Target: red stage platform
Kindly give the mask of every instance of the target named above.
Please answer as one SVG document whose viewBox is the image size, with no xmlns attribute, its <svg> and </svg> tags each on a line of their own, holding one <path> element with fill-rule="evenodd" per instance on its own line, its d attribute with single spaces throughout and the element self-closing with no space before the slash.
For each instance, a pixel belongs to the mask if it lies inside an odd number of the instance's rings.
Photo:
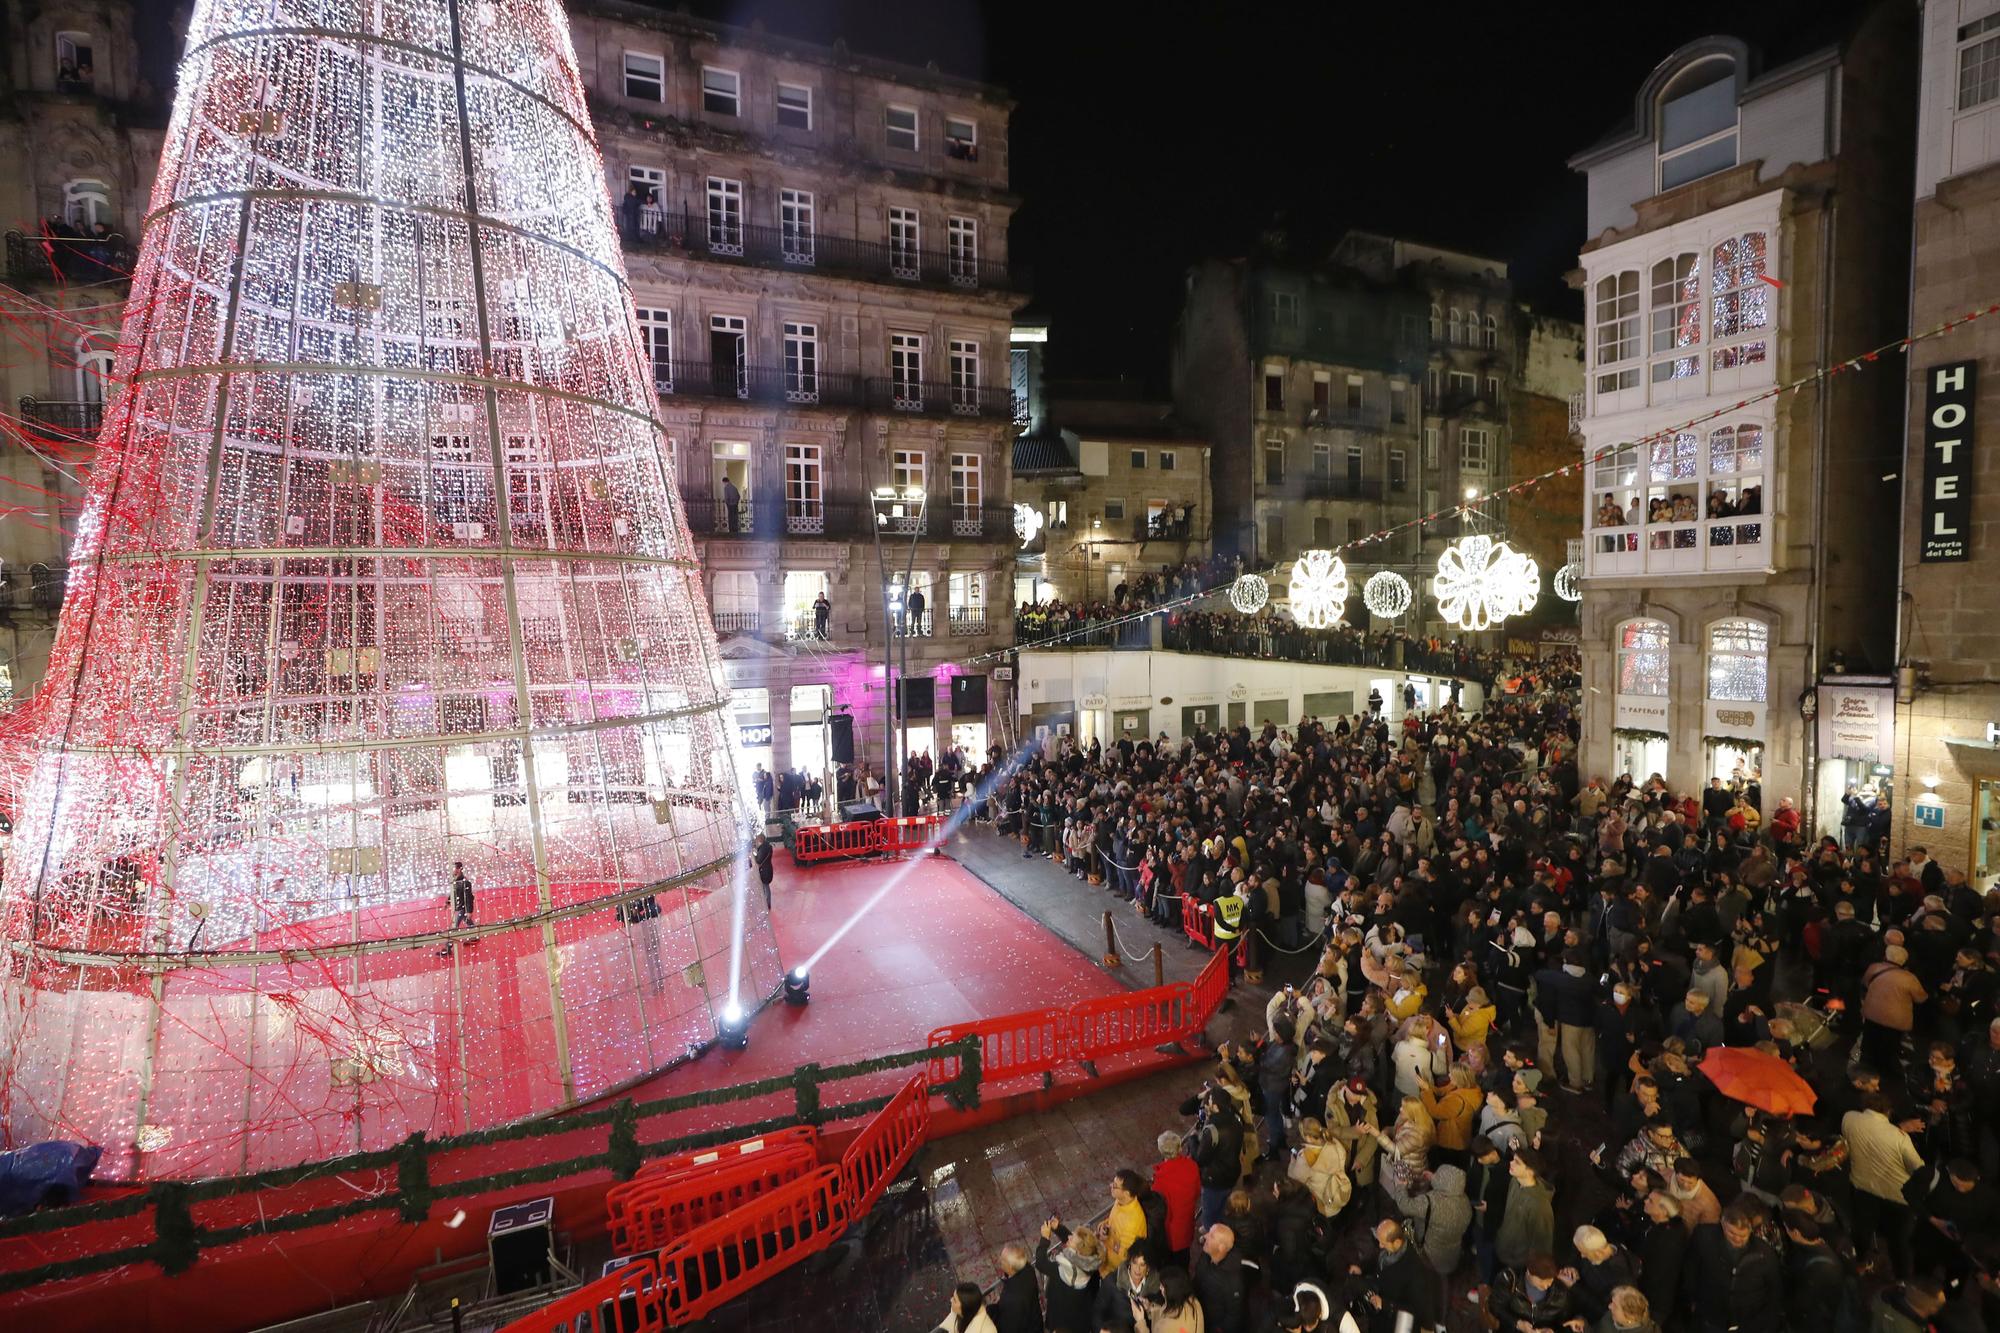
<svg viewBox="0 0 2000 1333">
<path fill-rule="evenodd" d="M 791 967 L 810 956 L 897 872 L 907 876 L 812 969 L 810 1005 L 770 1004 L 752 1020 L 747 1050 L 718 1049 L 627 1090 L 640 1101 L 785 1076 L 809 1062 L 826 1065 L 923 1048 L 932 1030 L 948 1024 L 1073 1003 L 1124 991 L 1090 960 L 947 858 L 923 857 L 906 861 L 847 863 L 807 870 L 781 866 L 774 888 L 774 915 L 782 959 Z M 190 1271 L 171 1279 L 149 1264 L 0 1297 L 0 1309 L 27 1309 L 80 1326 L 158 1327 L 193 1321 L 217 1329 L 248 1329 L 320 1309 L 400 1292 L 423 1263 L 481 1252 L 490 1207 L 554 1193 L 559 1230 L 584 1235 L 603 1229 L 604 1170 L 583 1177 L 466 1200 L 467 1221 L 456 1230 L 443 1224 L 455 1207 L 434 1208 L 432 1221 L 405 1225 L 391 1211 L 204 1255 Z M 779 1094 L 675 1113 L 668 1132 L 682 1134 L 791 1114 L 792 1096 Z M 76 1254 L 61 1234 L 0 1240 L 0 1270 L 30 1267 Z M 461 1179 L 522 1165 L 523 1142 L 455 1152 L 444 1176 Z M 129 1224 L 103 1223 L 86 1228 L 93 1253 L 152 1238 L 143 1215 Z M 851 1100 L 890 1090 L 910 1075 L 906 1068 L 856 1081 L 840 1095 Z M 316 1182 L 331 1202 L 390 1182 L 384 1176 Z M 565 1134 L 532 1141 L 539 1160 L 593 1150 L 587 1146 L 564 1149 Z M 1120 1068 L 1160 1062 L 1148 1053 L 1117 1059 Z M 1006 1114 L 1005 1098 L 990 1097 L 982 1116 Z M 228 1317 L 218 1322 L 215 1295 L 228 1293 Z M 230 1219 L 212 1214 L 196 1219 L 211 1228 Z M 232 1204 L 256 1217 L 253 1196 Z M 301 1285 L 301 1265 L 321 1279 Z"/>
</svg>

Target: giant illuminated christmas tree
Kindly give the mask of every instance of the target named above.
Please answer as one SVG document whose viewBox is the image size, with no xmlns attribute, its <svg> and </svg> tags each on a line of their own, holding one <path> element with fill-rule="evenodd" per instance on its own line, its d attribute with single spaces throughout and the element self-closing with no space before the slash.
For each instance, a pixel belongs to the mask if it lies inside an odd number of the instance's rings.
<svg viewBox="0 0 2000 1333">
<path fill-rule="evenodd" d="M 741 815 L 713 634 L 658 425 L 583 89 L 558 0 L 204 0 L 197 4 L 124 327 L 118 404 L 107 414 L 47 680 L 10 735 L 11 837 L 0 904 L 0 1117 L 13 1144 L 58 1136 L 102 1143 L 110 1173 L 164 1176 L 231 1173 L 513 1120 L 606 1092 L 673 1061 L 713 1035 L 716 1010 L 769 993 L 779 973 L 769 922 L 740 893 Z M 471 924 L 453 918 L 459 862 L 474 894 Z"/>
</svg>

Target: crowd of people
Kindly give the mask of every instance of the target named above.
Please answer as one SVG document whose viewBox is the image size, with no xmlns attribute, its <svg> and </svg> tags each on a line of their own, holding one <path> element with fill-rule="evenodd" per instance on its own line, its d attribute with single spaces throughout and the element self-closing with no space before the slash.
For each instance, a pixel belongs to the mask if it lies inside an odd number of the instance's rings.
<svg viewBox="0 0 2000 1333">
<path fill-rule="evenodd" d="M 1189 561 L 1142 572 L 1116 585 L 1107 597 L 1074 602 L 1057 599 L 1019 604 L 1015 619 L 1016 643 L 1024 646 L 1055 639 L 1073 645 L 1108 646 L 1120 640 L 1118 632 L 1125 618 L 1172 601 L 1208 591 L 1227 588 L 1240 572 L 1241 562 L 1237 558 L 1218 555 L 1199 561 Z M 1144 640 L 1143 622 L 1137 622 L 1136 639 Z"/>
<path fill-rule="evenodd" d="M 1166 924 L 1193 910 L 1252 982 L 1283 971 L 1254 1030 L 1228 1042 L 1174 1124 L 1143 1127 L 1155 1149 L 1111 1179 L 1102 1220 L 1052 1219 L 1003 1253 L 999 1288 L 962 1285 L 944 1326 L 956 1333 L 1238 1333 L 1479 1327 L 1533 1333 L 1657 1330 L 1967 1330 L 2000 1329 L 2000 1039 L 1993 970 L 2000 953 L 2000 892 L 1981 893 L 1915 846 L 1893 854 L 1867 823 L 1844 839 L 1809 839 L 1789 796 L 1768 807 L 1753 773 L 1697 791 L 1579 775 L 1573 680 L 1556 670 L 1471 716 L 1449 707 L 1390 723 L 1380 714 L 1195 735 L 1180 743 L 1061 744 L 1002 782 L 991 813 L 1022 845 Z"/>
</svg>

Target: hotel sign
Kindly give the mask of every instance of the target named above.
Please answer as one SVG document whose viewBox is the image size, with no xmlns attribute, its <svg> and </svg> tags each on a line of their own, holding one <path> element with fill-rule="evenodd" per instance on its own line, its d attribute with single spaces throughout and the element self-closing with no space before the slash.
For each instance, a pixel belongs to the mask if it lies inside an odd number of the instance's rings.
<svg viewBox="0 0 2000 1333">
<path fill-rule="evenodd" d="M 1969 558 L 1970 490 L 1974 464 L 1973 415 L 1977 362 L 1966 361 L 1926 369 L 1923 493 L 1920 563 L 1963 562 Z"/>
</svg>

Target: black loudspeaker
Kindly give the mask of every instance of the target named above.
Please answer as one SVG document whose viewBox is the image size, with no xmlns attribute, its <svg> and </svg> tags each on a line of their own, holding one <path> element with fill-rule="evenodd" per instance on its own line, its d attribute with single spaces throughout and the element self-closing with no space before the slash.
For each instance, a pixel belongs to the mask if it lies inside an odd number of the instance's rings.
<svg viewBox="0 0 2000 1333">
<path fill-rule="evenodd" d="M 831 730 L 831 753 L 834 763 L 850 764 L 855 761 L 852 714 L 834 713 L 827 719 Z"/>
<path fill-rule="evenodd" d="M 982 675 L 959 675 L 951 677 L 950 688 L 952 714 L 957 717 L 972 716 L 984 716 L 987 710 L 987 678 Z"/>
<path fill-rule="evenodd" d="M 551 1262 L 553 1247 L 553 1198 L 549 1197 L 497 1209 L 492 1215 L 489 1225 L 489 1254 L 497 1294 L 504 1294 L 529 1290 L 548 1285 L 553 1281 Z"/>
<path fill-rule="evenodd" d="M 842 823 L 879 821 L 884 817 L 874 802 L 865 799 L 843 802 L 840 808 L 840 819 Z"/>
</svg>

